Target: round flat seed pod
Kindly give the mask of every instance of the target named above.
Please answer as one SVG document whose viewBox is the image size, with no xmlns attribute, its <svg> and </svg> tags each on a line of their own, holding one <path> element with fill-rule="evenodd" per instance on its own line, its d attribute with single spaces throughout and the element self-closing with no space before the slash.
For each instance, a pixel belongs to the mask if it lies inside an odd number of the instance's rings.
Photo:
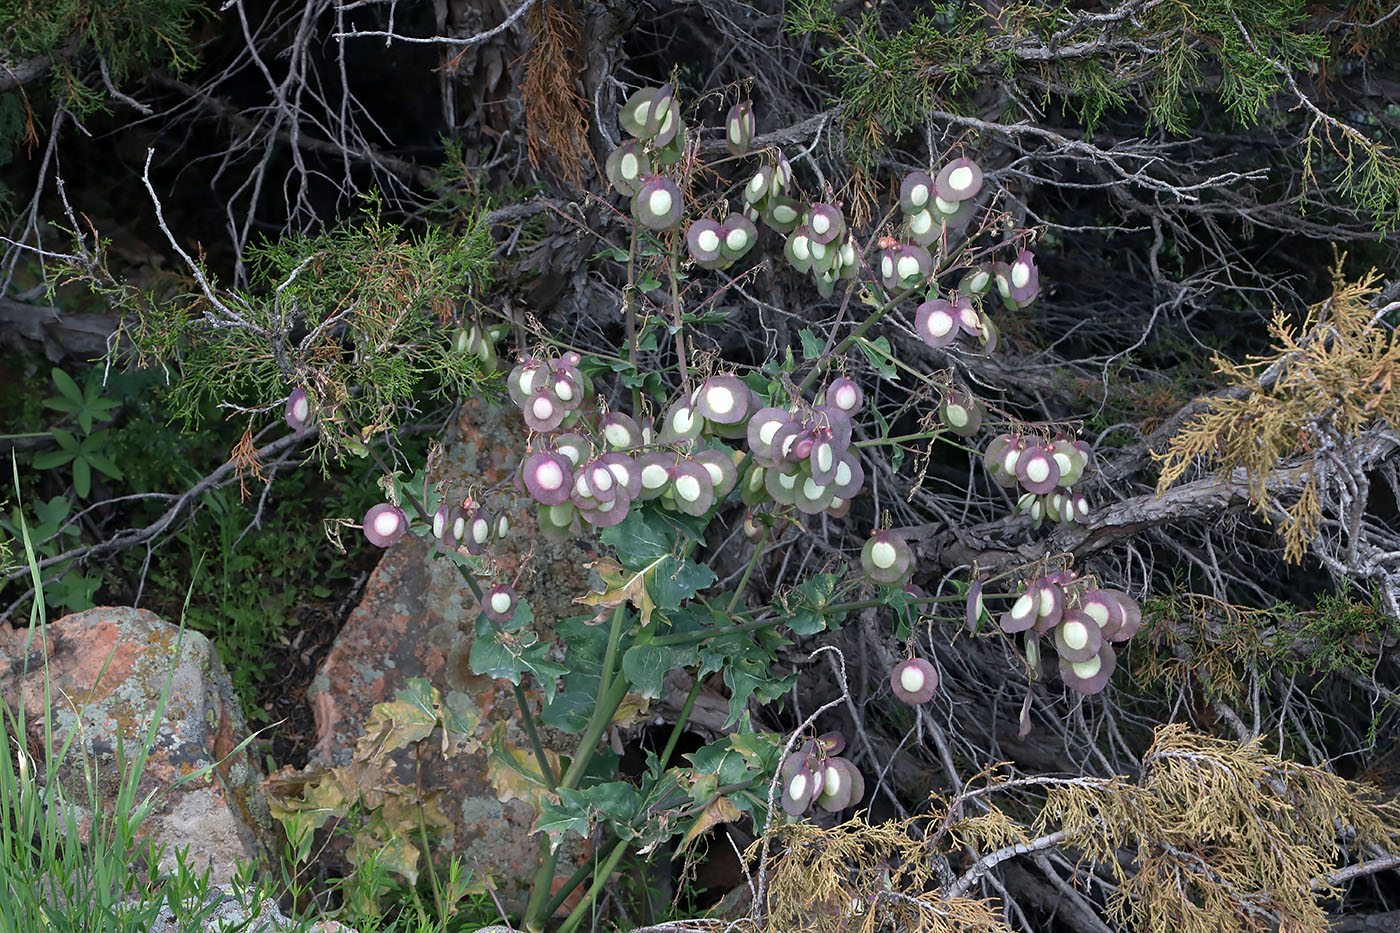
<svg viewBox="0 0 1400 933">
<path fill-rule="evenodd" d="M 560 402 L 549 388 L 540 388 L 531 394 L 522 408 L 525 422 L 534 431 L 549 432 L 560 426 L 569 408 Z"/>
<path fill-rule="evenodd" d="M 684 460 L 677 464 L 671 482 L 671 489 L 674 495 L 677 510 L 693 516 L 703 516 L 714 504 L 716 499 L 710 473 L 703 465 L 692 460 Z"/>
<path fill-rule="evenodd" d="M 597 458 L 597 462 L 606 466 L 620 487 L 619 494 L 625 489 L 629 499 L 636 498 L 641 492 L 641 470 L 635 459 L 628 454 L 620 451 L 613 451 Z"/>
<path fill-rule="evenodd" d="M 857 383 L 847 377 L 838 377 L 829 384 L 824 395 L 826 405 L 836 408 L 849 416 L 860 410 L 863 403 L 863 391 Z"/>
<path fill-rule="evenodd" d="M 290 393 L 285 406 L 284 421 L 298 434 L 304 433 L 310 420 L 310 403 L 306 393 L 301 388 L 296 388 Z"/>
<path fill-rule="evenodd" d="M 1008 273 L 1009 297 L 1019 304 L 1026 304 L 1035 298 L 1039 288 L 1038 270 L 1033 256 L 1029 250 L 1022 250 L 1014 262 L 1010 264 Z"/>
<path fill-rule="evenodd" d="M 735 156 L 742 156 L 748 153 L 756 128 L 756 123 L 750 101 L 744 100 L 731 107 L 726 118 L 726 144 L 730 153 Z"/>
<path fill-rule="evenodd" d="M 501 583 L 488 588 L 482 595 L 481 611 L 490 620 L 498 624 L 503 624 L 509 622 L 515 611 L 520 598 L 514 588 L 508 584 Z"/>
<path fill-rule="evenodd" d="M 671 480 L 680 461 L 679 455 L 669 451 L 658 451 L 639 456 L 636 461 L 640 474 L 642 491 L 635 498 L 640 501 L 658 498 L 670 489 Z"/>
<path fill-rule="evenodd" d="M 810 205 L 806 225 L 813 241 L 825 245 L 835 242 L 846 233 L 844 221 L 840 211 L 833 205 L 819 202 Z"/>
<path fill-rule="evenodd" d="M 642 135 L 651 137 L 658 136 L 666 122 L 667 114 L 675 110 L 673 86 L 668 83 L 656 89 L 651 98 L 650 106 L 646 112 Z M 664 142 L 658 141 L 657 145 L 664 145 Z"/>
<path fill-rule="evenodd" d="M 890 676 L 891 687 L 897 698 L 908 705 L 918 705 L 931 700 L 939 684 L 939 677 L 936 670 L 931 663 L 922 658 L 912 658 L 897 664 L 892 668 Z"/>
<path fill-rule="evenodd" d="M 721 236 L 721 253 L 727 260 L 734 261 L 740 259 L 751 249 L 758 239 L 758 232 L 754 223 L 742 214 L 732 213 L 723 222 Z"/>
<path fill-rule="evenodd" d="M 683 398 L 674 402 L 666 414 L 659 438 L 661 444 L 674 444 L 698 438 L 704 427 L 705 420 L 696 407 Z"/>
<path fill-rule="evenodd" d="M 981 347 L 981 352 L 988 354 L 994 353 L 999 342 L 999 332 L 994 322 L 984 309 L 980 314 L 982 330 L 979 340 Z"/>
<path fill-rule="evenodd" d="M 747 439 L 750 451 L 759 461 L 769 461 L 773 459 L 772 443 L 779 429 L 790 424 L 796 429 L 797 424 L 786 410 L 774 407 L 765 407 L 754 412 L 747 422 Z"/>
<path fill-rule="evenodd" d="M 1060 661 L 1060 673 L 1066 684 L 1081 694 L 1092 695 L 1101 692 L 1106 686 L 1116 666 L 1116 654 L 1108 644 L 1102 644 L 1098 653 L 1085 661 L 1073 662 L 1061 656 Z"/>
<path fill-rule="evenodd" d="M 948 202 L 963 202 L 973 197 L 980 191 L 984 177 L 979 166 L 968 158 L 958 158 L 947 164 L 937 175 L 934 186 L 936 196 Z"/>
<path fill-rule="evenodd" d="M 931 246 L 941 238 L 944 228 L 941 218 L 931 210 L 926 208 L 911 214 L 907 215 L 903 229 L 911 241 L 925 247 Z"/>
<path fill-rule="evenodd" d="M 1078 608 L 1095 621 L 1100 626 L 1104 640 L 1112 641 L 1124 625 L 1124 609 L 1114 593 L 1101 589 L 1094 589 L 1083 594 L 1080 598 Z"/>
<path fill-rule="evenodd" d="M 858 769 L 847 758 L 828 758 L 826 765 L 827 770 L 821 795 L 817 799 L 818 805 L 829 812 L 836 812 L 857 804 L 863 799 L 865 787 L 863 777 Z"/>
<path fill-rule="evenodd" d="M 470 554 L 481 554 L 492 540 L 494 521 L 494 517 L 486 508 L 477 508 L 472 513 L 467 522 L 466 531 L 462 538 L 462 545 Z"/>
<path fill-rule="evenodd" d="M 836 497 L 848 501 L 858 495 L 863 485 L 864 477 L 863 467 L 856 452 L 848 450 L 840 459 L 834 472 L 832 481 L 833 485 L 833 491 Z"/>
<path fill-rule="evenodd" d="M 947 393 L 940 406 L 940 420 L 954 433 L 961 437 L 971 436 L 980 428 L 983 416 L 983 406 L 974 398 L 958 393 Z"/>
<path fill-rule="evenodd" d="M 538 502 L 545 505 L 557 505 L 569 500 L 573 479 L 572 465 L 566 455 L 553 451 L 542 451 L 529 456 L 522 465 L 522 475 L 525 486 L 530 495 Z"/>
<path fill-rule="evenodd" d="M 712 219 L 704 218 L 692 222 L 687 230 L 687 247 L 692 258 L 701 263 L 713 263 L 721 258 L 721 248 L 723 241 L 723 232 L 720 224 Z"/>
<path fill-rule="evenodd" d="M 1054 629 L 1054 638 L 1057 652 L 1061 658 L 1073 662 L 1086 661 L 1098 653 L 1102 644 L 1102 631 L 1095 621 L 1080 610 L 1069 610 Z"/>
<path fill-rule="evenodd" d="M 824 486 L 833 483 L 840 464 L 843 451 L 828 437 L 817 437 L 813 445 L 808 461 L 811 476 L 816 484 Z"/>
<path fill-rule="evenodd" d="M 1047 578 L 1042 577 L 1034 581 L 1028 591 L 1036 602 L 1035 608 L 1036 618 L 1033 624 L 1033 630 L 1039 635 L 1051 630 L 1061 620 L 1064 606 L 1064 593 L 1060 586 Z"/>
<path fill-rule="evenodd" d="M 577 514 L 583 521 L 595 527 L 607 528 L 620 523 L 627 517 L 631 501 L 624 490 L 619 490 L 617 495 L 609 501 L 599 503 L 595 508 L 584 510 L 579 510 Z"/>
<path fill-rule="evenodd" d="M 974 267 L 967 271 L 959 281 L 958 293 L 969 296 L 983 294 L 993 285 L 993 277 L 991 264 L 985 263 Z"/>
<path fill-rule="evenodd" d="M 861 565 L 864 572 L 872 581 L 887 585 L 901 584 L 913 570 L 913 555 L 912 550 L 902 536 L 893 531 L 875 531 L 866 541 L 861 554 Z"/>
<path fill-rule="evenodd" d="M 1014 471 L 1007 472 L 1003 465 L 1006 454 L 1017 441 L 1016 437 L 1008 433 L 1004 433 L 994 438 L 988 445 L 983 454 L 983 464 L 988 473 L 998 485 L 1007 488 L 1014 487 L 1018 483 Z"/>
<path fill-rule="evenodd" d="M 958 321 L 961 331 L 971 337 L 980 337 L 982 333 L 982 322 L 981 315 L 970 297 L 959 295 L 952 298 L 953 312 Z"/>
<path fill-rule="evenodd" d="M 651 120 L 653 100 L 660 88 L 644 88 L 632 94 L 619 112 L 619 123 L 628 134 L 638 138 L 653 135 L 654 131 L 649 132 L 647 128 Z"/>
<path fill-rule="evenodd" d="M 744 199 L 749 204 L 756 205 L 761 204 L 768 195 L 773 184 L 774 167 L 766 165 L 757 169 L 746 185 L 744 191 Z"/>
<path fill-rule="evenodd" d="M 674 182 L 664 176 L 652 175 L 643 181 L 632 201 L 632 212 L 635 218 L 646 227 L 658 231 L 672 229 L 681 219 L 684 207 L 681 192 Z"/>
<path fill-rule="evenodd" d="M 787 237 L 784 244 L 784 257 L 799 273 L 809 273 L 813 267 L 812 242 L 805 227 L 798 226 Z"/>
<path fill-rule="evenodd" d="M 1140 630 L 1142 622 L 1141 606 L 1130 595 L 1122 591 L 1114 589 L 1102 589 L 1098 592 L 1107 598 L 1111 598 L 1117 602 L 1121 615 L 1122 620 L 1118 629 L 1109 637 L 1112 642 L 1125 642 Z"/>
<path fill-rule="evenodd" d="M 652 173 L 651 161 L 644 148 L 644 144 L 639 140 L 630 140 L 619 145 L 609 156 L 605 163 L 605 172 L 609 182 L 615 191 L 628 197 L 634 196 L 641 187 L 642 179 Z"/>
<path fill-rule="evenodd" d="M 377 547 L 386 548 L 398 542 L 408 530 L 408 520 L 403 510 L 389 503 L 381 503 L 369 508 L 362 522 L 362 529 L 366 538 Z"/>
<path fill-rule="evenodd" d="M 1036 443 L 1027 447 L 1019 457 L 1016 466 L 1016 475 L 1022 486 L 1026 491 L 1039 495 L 1045 495 L 1053 491 L 1059 483 L 1059 470 L 1054 460 L 1046 449 Z"/>
<path fill-rule="evenodd" d="M 739 484 L 741 500 L 752 509 L 768 501 L 770 497 L 767 488 L 767 469 L 751 458 L 744 471 Z"/>
<path fill-rule="evenodd" d="M 764 223 L 778 233 L 786 234 L 792 231 L 798 224 L 801 218 L 801 206 L 796 200 L 785 196 L 775 195 L 764 201 L 765 209 L 760 215 Z"/>
<path fill-rule="evenodd" d="M 802 473 L 794 486 L 794 505 L 802 514 L 813 515 L 826 511 L 834 498 L 832 485 L 819 483 L 812 476 Z"/>
<path fill-rule="evenodd" d="M 945 299 L 937 298 L 921 303 L 916 310 L 915 330 L 920 339 L 927 345 L 934 348 L 943 348 L 951 345 L 957 338 L 959 325 L 952 304 Z"/>
<path fill-rule="evenodd" d="M 973 580 L 968 592 L 965 604 L 965 623 L 969 632 L 975 632 L 978 628 L 982 619 L 988 615 L 983 598 L 983 582 L 979 579 Z"/>
<path fill-rule="evenodd" d="M 1033 591 L 1028 590 L 1022 593 L 1008 610 L 999 619 L 999 627 L 1008 634 L 1014 634 L 1031 629 L 1038 617 L 1038 600 Z"/>
<path fill-rule="evenodd" d="M 691 459 L 705 468 L 710 477 L 713 495 L 716 500 L 722 499 L 737 485 L 738 473 L 731 456 L 723 450 L 711 448 L 696 453 Z"/>
<path fill-rule="evenodd" d="M 533 357 L 527 357 L 516 364 L 509 373 L 506 380 L 508 392 L 513 402 L 519 407 L 524 408 L 528 400 L 534 391 L 534 381 L 535 373 L 545 365 L 543 361 Z"/>
<path fill-rule="evenodd" d="M 900 206 L 903 213 L 908 214 L 913 214 L 923 210 L 929 206 L 934 194 L 934 180 L 927 172 L 915 171 L 906 175 L 902 181 L 900 189 Z"/>
<path fill-rule="evenodd" d="M 892 290 L 915 287 L 929 275 L 932 269 L 932 259 L 926 248 L 916 244 L 907 244 L 897 250 L 893 264 L 894 278 L 886 287 Z"/>
<path fill-rule="evenodd" d="M 734 424 L 743 420 L 748 413 L 749 392 L 747 387 L 738 377 L 728 374 L 719 374 L 704 381 L 695 393 L 695 406 L 703 417 L 709 421 L 725 424 Z"/>
</svg>

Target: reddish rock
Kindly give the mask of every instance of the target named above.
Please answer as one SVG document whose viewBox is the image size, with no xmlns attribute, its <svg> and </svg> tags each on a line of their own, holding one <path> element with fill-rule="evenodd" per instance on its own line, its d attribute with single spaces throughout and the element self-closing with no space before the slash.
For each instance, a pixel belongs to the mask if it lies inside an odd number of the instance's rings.
<svg viewBox="0 0 1400 933">
<path fill-rule="evenodd" d="M 128 608 L 96 608 L 64 617 L 38 631 L 0 626 L 0 695 L 14 712 L 22 701 L 29 734 L 42 748 L 45 699 L 44 664 L 47 657 L 54 757 L 76 727 L 78 732 L 64 759 L 43 778 L 60 780 L 70 800 L 88 801 L 88 782 L 81 767 L 85 758 L 95 770 L 98 799 L 110 812 L 123 776 L 117 761 L 118 741 L 128 761 L 145 740 L 151 718 L 168 683 L 170 693 L 134 798 L 139 802 L 155 791 L 157 803 L 140 832 L 167 846 L 163 865 L 174 867 L 174 849 L 188 847 L 189 863 L 196 872 L 210 867 L 214 884 L 231 881 L 240 859 L 266 864 L 271 827 L 257 765 L 248 752 L 229 756 L 246 735 L 245 724 L 227 672 L 203 634 L 180 630 L 148 611 Z M 205 778 L 174 787 L 175 779 L 221 761 Z M 79 828 L 85 837 L 91 826 L 91 813 L 78 812 Z"/>
<path fill-rule="evenodd" d="M 392 700 L 410 677 L 425 677 L 444 694 L 463 693 L 483 721 L 479 736 L 484 740 L 496 723 L 506 722 L 506 739 L 520 748 L 527 747 L 510 684 L 470 673 L 468 662 L 479 607 L 456 567 L 448 560 L 434 557 L 430 542 L 410 536 L 388 549 L 370 580 L 363 599 L 340 634 L 310 690 L 320 735 L 312 764 L 346 765 L 374 704 Z M 511 581 L 532 606 L 539 638 L 553 641 L 553 620 L 581 614 L 571 599 L 588 591 L 585 564 L 596 556 L 582 541 L 555 545 L 538 534 L 532 507 L 509 480 L 525 446 L 526 431 L 519 413 L 508 401 L 503 407 L 472 400 L 464 403 L 456 434 L 433 478 L 445 482 L 444 491 L 458 499 L 469 493 L 498 513 L 504 509 L 511 518 L 511 535 L 488 549 L 502 580 Z M 529 833 L 534 817 L 530 805 L 517 798 L 501 804 L 487 777 L 488 751 L 445 759 L 432 753 L 417 759 L 406 749 L 395 753 L 397 780 L 427 790 L 443 789 L 442 807 L 456 827 L 432 846 L 437 857 L 459 854 L 466 866 L 487 872 L 508 910 L 523 910 L 538 858 L 540 837 Z M 574 737 L 543 732 L 545 744 L 558 752 L 572 752 Z M 561 860 L 582 850 L 567 842 Z M 538 710 L 538 695 L 529 693 Z"/>
</svg>

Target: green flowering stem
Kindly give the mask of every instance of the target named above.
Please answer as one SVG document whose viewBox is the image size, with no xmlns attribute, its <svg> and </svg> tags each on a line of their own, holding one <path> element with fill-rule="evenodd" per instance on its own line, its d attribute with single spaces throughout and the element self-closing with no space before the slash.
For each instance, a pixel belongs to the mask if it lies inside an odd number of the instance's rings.
<svg viewBox="0 0 1400 933">
<path fill-rule="evenodd" d="M 593 881 L 588 890 L 560 927 L 558 933 L 571 933 L 581 922 L 594 903 L 598 894 L 627 848 L 626 841 L 618 841 L 601 866 L 594 873 Z"/>
</svg>

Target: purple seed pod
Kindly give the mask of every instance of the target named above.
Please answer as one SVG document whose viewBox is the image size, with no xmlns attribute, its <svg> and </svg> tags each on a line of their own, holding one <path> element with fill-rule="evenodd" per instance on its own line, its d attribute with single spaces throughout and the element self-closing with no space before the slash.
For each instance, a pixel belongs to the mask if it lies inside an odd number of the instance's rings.
<svg viewBox="0 0 1400 933">
<path fill-rule="evenodd" d="M 570 409 L 557 398 L 549 388 L 545 387 L 533 392 L 522 407 L 522 411 L 526 425 L 535 431 L 548 432 L 559 427 Z"/>
<path fill-rule="evenodd" d="M 965 274 L 960 281 L 957 289 L 960 294 L 968 296 L 984 294 L 993 284 L 993 274 L 991 264 L 985 263 L 973 267 Z"/>
<path fill-rule="evenodd" d="M 816 800 L 817 804 L 828 812 L 837 812 L 858 803 L 862 799 L 864 791 L 863 777 L 851 762 L 843 758 L 831 757 L 826 760 L 823 766 L 825 770 L 822 789 Z"/>
<path fill-rule="evenodd" d="M 536 371 L 544 366 L 544 361 L 534 357 L 527 357 L 516 364 L 507 376 L 507 388 L 513 402 L 522 409 L 527 405 L 528 401 L 534 390 L 534 378 Z"/>
<path fill-rule="evenodd" d="M 775 168 L 770 165 L 765 165 L 758 168 L 745 187 L 744 196 L 746 203 L 753 205 L 759 205 L 769 194 L 773 187 L 773 183 Z"/>
<path fill-rule="evenodd" d="M 610 527 L 623 521 L 627 516 L 632 499 L 628 494 L 625 487 L 618 487 L 613 498 L 606 502 L 598 503 L 596 507 L 587 510 L 579 509 L 578 514 L 584 521 L 595 527 Z"/>
<path fill-rule="evenodd" d="M 808 460 L 812 480 L 819 485 L 825 486 L 833 482 L 844 451 L 836 445 L 830 437 L 820 436 L 814 443 Z"/>
<path fill-rule="evenodd" d="M 720 449 L 707 449 L 693 454 L 692 461 L 702 466 L 710 476 L 712 493 L 716 500 L 722 499 L 734 488 L 738 481 L 738 473 L 730 456 Z"/>
<path fill-rule="evenodd" d="M 927 208 L 908 215 L 903 228 L 909 239 L 921 246 L 928 247 L 938 241 L 944 231 L 940 216 L 936 216 L 935 212 Z"/>
<path fill-rule="evenodd" d="M 758 234 L 757 228 L 753 222 L 742 214 L 732 213 L 723 222 L 721 234 L 721 254 L 726 261 L 734 261 L 742 258 L 752 247 L 757 242 Z"/>
<path fill-rule="evenodd" d="M 703 465 L 692 460 L 683 460 L 677 464 L 672 476 L 671 487 L 677 510 L 692 516 L 703 516 L 714 505 L 716 498 L 710 472 Z"/>
<path fill-rule="evenodd" d="M 1036 594 L 1029 587 L 999 619 L 998 624 L 1003 631 L 1009 634 L 1014 634 L 1031 629 L 1038 617 L 1039 602 Z"/>
<path fill-rule="evenodd" d="M 606 465 L 621 489 L 625 489 L 629 499 L 636 498 L 642 491 L 641 471 L 640 467 L 634 458 L 629 454 L 619 451 L 613 451 L 598 457 L 596 462 Z"/>
<path fill-rule="evenodd" d="M 1113 641 L 1124 626 L 1125 617 L 1123 605 L 1117 597 L 1116 592 L 1103 589 L 1094 589 L 1083 594 L 1079 601 L 1079 609 L 1092 619 L 1100 626 L 1103 640 Z"/>
<path fill-rule="evenodd" d="M 508 584 L 501 583 L 493 586 L 483 592 L 481 609 L 484 615 L 490 620 L 498 624 L 503 624 L 509 621 L 513 616 L 517 606 L 519 598 L 514 588 Z"/>
<path fill-rule="evenodd" d="M 837 498 L 848 501 L 858 495 L 863 485 L 864 477 L 863 467 L 856 452 L 848 450 L 840 459 L 834 472 L 832 482 L 834 494 Z"/>
<path fill-rule="evenodd" d="M 900 189 L 900 206 L 903 213 L 908 214 L 914 214 L 924 210 L 929 204 L 934 194 L 934 182 L 932 178 L 927 172 L 915 171 L 906 175 L 902 181 Z"/>
<path fill-rule="evenodd" d="M 791 816 L 800 816 L 809 808 L 814 798 L 820 794 L 820 764 L 811 760 L 805 755 L 790 757 L 789 761 L 794 761 L 795 765 L 790 770 L 785 766 L 783 774 L 783 785 L 782 806 L 785 812 Z"/>
<path fill-rule="evenodd" d="M 641 455 L 636 462 L 640 473 L 642 490 L 636 498 L 642 502 L 659 497 L 670 488 L 670 484 L 674 471 L 680 460 L 679 454 L 668 451 L 659 451 Z"/>
<path fill-rule="evenodd" d="M 1105 643 L 1100 646 L 1099 652 L 1085 661 L 1073 662 L 1062 656 L 1059 663 L 1060 673 L 1066 684 L 1081 694 L 1090 695 L 1101 692 L 1107 684 L 1116 666 L 1116 655 L 1110 645 Z"/>
<path fill-rule="evenodd" d="M 935 180 L 934 187 L 936 196 L 947 202 L 963 202 L 975 196 L 980 189 L 983 181 L 983 174 L 975 162 L 966 158 L 960 158 L 952 161 L 941 170 Z"/>
<path fill-rule="evenodd" d="M 723 232 L 720 224 L 713 219 L 703 218 L 692 222 L 687 231 L 687 246 L 691 256 L 698 263 L 712 263 L 721 259 L 721 247 L 723 243 Z"/>
<path fill-rule="evenodd" d="M 818 202 L 810 205 L 806 225 L 813 242 L 824 246 L 833 243 L 845 233 L 845 225 L 841 213 L 834 205 Z"/>
<path fill-rule="evenodd" d="M 840 732 L 828 732 L 817 737 L 816 742 L 823 754 L 830 756 L 840 755 L 846 746 L 846 741 Z"/>
<path fill-rule="evenodd" d="M 1025 304 L 1033 300 L 1038 292 L 1039 284 L 1038 272 L 1033 255 L 1029 250 L 1022 250 L 1014 262 L 1010 264 L 1008 273 L 1009 297 L 1019 304 Z"/>
<path fill-rule="evenodd" d="M 1004 433 L 991 440 L 983 456 L 984 467 L 996 483 L 1005 488 L 1015 487 L 1018 482 L 1015 471 L 1015 460 L 1013 460 L 1011 470 L 1006 469 L 1007 454 L 1012 454 L 1019 460 L 1019 453 L 1015 449 L 1015 445 L 1022 443 L 1020 439 L 1008 433 Z"/>
<path fill-rule="evenodd" d="M 935 348 L 947 347 L 955 341 L 958 334 L 958 322 L 951 303 L 943 298 L 926 301 L 919 305 L 916 312 L 915 330 L 921 340 L 929 346 Z"/>
<path fill-rule="evenodd" d="M 784 409 L 773 407 L 764 407 L 754 412 L 749 418 L 746 431 L 749 448 L 756 460 L 764 462 L 771 462 L 773 458 L 772 444 L 779 430 L 789 424 L 797 426 L 791 415 Z"/>
<path fill-rule="evenodd" d="M 1140 630 L 1142 622 L 1141 608 L 1137 601 L 1128 594 L 1122 591 L 1114 589 L 1102 589 L 1098 591 L 1103 597 L 1112 599 L 1117 602 L 1121 616 L 1121 623 L 1118 629 L 1109 637 L 1112 642 L 1125 642 Z"/>
<path fill-rule="evenodd" d="M 983 598 L 983 582 L 979 579 L 975 579 L 969 588 L 965 606 L 965 621 L 969 632 L 975 632 L 979 625 L 980 621 L 987 613 Z"/>
<path fill-rule="evenodd" d="M 619 123 L 627 133 L 635 137 L 649 137 L 655 134 L 655 130 L 648 131 L 652 116 L 653 102 L 660 88 L 644 88 L 632 94 L 619 112 Z"/>
<path fill-rule="evenodd" d="M 467 520 L 466 529 L 462 539 L 462 544 L 469 553 L 477 555 L 483 553 L 493 534 L 494 520 L 490 512 L 484 508 L 477 508 Z"/>
<path fill-rule="evenodd" d="M 980 338 L 983 330 L 982 316 L 979 310 L 975 307 L 971 298 L 963 295 L 959 295 L 952 298 L 953 314 L 957 318 L 961 331 L 971 337 Z"/>
<path fill-rule="evenodd" d="M 943 423 L 955 434 L 961 437 L 971 436 L 980 428 L 983 416 L 983 406 L 975 399 L 964 394 L 949 392 L 944 398 L 940 407 L 940 417 Z"/>
<path fill-rule="evenodd" d="M 825 393 L 825 404 L 837 409 L 849 416 L 860 410 L 863 403 L 863 392 L 858 384 L 846 377 L 838 377 L 829 384 Z"/>
<path fill-rule="evenodd" d="M 403 510 L 389 503 L 380 503 L 370 508 L 363 519 L 362 529 L 367 539 L 376 546 L 386 548 L 398 542 L 408 530 L 408 520 Z"/>
<path fill-rule="evenodd" d="M 895 665 L 891 670 L 890 681 L 895 695 L 903 702 L 910 705 L 917 705 L 928 702 L 936 691 L 939 681 L 937 672 L 930 662 L 922 658 L 912 658 Z"/>
<path fill-rule="evenodd" d="M 1016 466 L 1016 475 L 1024 489 L 1037 495 L 1046 495 L 1053 491 L 1059 483 L 1060 477 L 1059 469 L 1054 459 L 1046 449 L 1037 443 L 1026 447 L 1019 457 Z"/>
<path fill-rule="evenodd" d="M 609 182 L 615 191 L 628 197 L 634 196 L 640 188 L 642 179 L 652 173 L 651 161 L 645 150 L 643 142 L 639 140 L 632 140 L 623 143 L 610 154 L 605 164 L 605 172 Z"/>
<path fill-rule="evenodd" d="M 730 153 L 736 157 L 746 155 L 750 147 L 756 131 L 756 123 L 750 100 L 737 102 L 729 111 L 726 118 L 726 143 Z"/>
<path fill-rule="evenodd" d="M 899 533 L 892 531 L 874 531 L 866 541 L 861 554 L 861 566 L 866 575 L 875 582 L 887 585 L 901 585 L 911 575 L 913 568 L 913 551 Z"/>
<path fill-rule="evenodd" d="M 301 388 L 296 388 L 290 394 L 286 403 L 284 418 L 287 424 L 298 434 L 305 433 L 311 414 L 309 398 Z"/>
<path fill-rule="evenodd" d="M 799 473 L 793 488 L 793 504 L 802 514 L 815 515 L 825 511 L 830 506 L 834 496 L 833 485 L 819 483 L 810 476 Z"/>
<path fill-rule="evenodd" d="M 776 466 L 769 468 L 764 471 L 765 492 L 776 502 L 782 505 L 794 505 L 796 496 L 796 486 L 801 477 L 800 472 L 791 465 L 784 462 L 781 466 Z"/>
<path fill-rule="evenodd" d="M 806 420 L 809 426 L 816 432 L 816 436 L 828 436 L 839 449 L 844 450 L 850 446 L 854 426 L 849 415 L 837 408 L 827 405 L 814 405 L 810 416 Z"/>
<path fill-rule="evenodd" d="M 1102 629 L 1086 614 L 1079 610 L 1071 610 L 1063 616 L 1060 622 L 1054 629 L 1054 638 L 1057 651 L 1062 659 L 1072 662 L 1086 661 L 1098 653 L 1102 644 Z"/>
<path fill-rule="evenodd" d="M 1034 580 L 1027 591 L 1036 602 L 1035 607 L 1036 616 L 1033 626 L 1034 631 L 1038 634 L 1049 632 L 1061 620 L 1064 608 L 1064 593 L 1061 587 L 1046 577 L 1041 577 Z"/>
<path fill-rule="evenodd" d="M 632 201 L 632 215 L 647 228 L 660 231 L 671 229 L 678 223 L 683 213 L 684 205 L 680 190 L 670 179 L 659 175 L 651 175 L 643 181 Z"/>
<path fill-rule="evenodd" d="M 676 444 L 697 439 L 705 425 L 705 418 L 689 400 L 682 398 L 675 401 L 666 413 L 659 439 L 662 444 Z"/>
<path fill-rule="evenodd" d="M 734 424 L 742 421 L 748 413 L 749 393 L 748 387 L 735 375 L 721 374 L 709 378 L 702 383 L 695 393 L 695 405 L 701 415 L 709 421 L 722 424 Z"/>
</svg>

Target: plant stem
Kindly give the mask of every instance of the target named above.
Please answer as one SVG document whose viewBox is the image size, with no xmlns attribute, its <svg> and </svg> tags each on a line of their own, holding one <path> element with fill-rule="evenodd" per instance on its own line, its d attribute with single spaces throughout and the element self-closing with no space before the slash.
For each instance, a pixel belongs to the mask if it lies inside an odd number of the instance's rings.
<svg viewBox="0 0 1400 933">
<path fill-rule="evenodd" d="M 557 785 L 557 777 L 554 773 L 541 742 L 534 720 L 533 714 L 529 712 L 529 704 L 522 684 L 514 684 L 513 689 L 518 707 L 521 711 L 521 719 L 533 752 L 541 769 L 542 776 L 548 789 L 552 791 Z"/>
<path fill-rule="evenodd" d="M 601 867 L 594 874 L 593 882 L 584 896 L 560 927 L 558 933 L 571 933 L 577 927 L 592 904 L 628 846 L 620 840 L 611 851 Z"/>
<path fill-rule="evenodd" d="M 659 759 L 659 769 L 664 773 L 697 698 L 702 686 L 701 676 L 697 667 L 693 685 L 680 712 L 671 732 L 666 745 Z"/>
</svg>

